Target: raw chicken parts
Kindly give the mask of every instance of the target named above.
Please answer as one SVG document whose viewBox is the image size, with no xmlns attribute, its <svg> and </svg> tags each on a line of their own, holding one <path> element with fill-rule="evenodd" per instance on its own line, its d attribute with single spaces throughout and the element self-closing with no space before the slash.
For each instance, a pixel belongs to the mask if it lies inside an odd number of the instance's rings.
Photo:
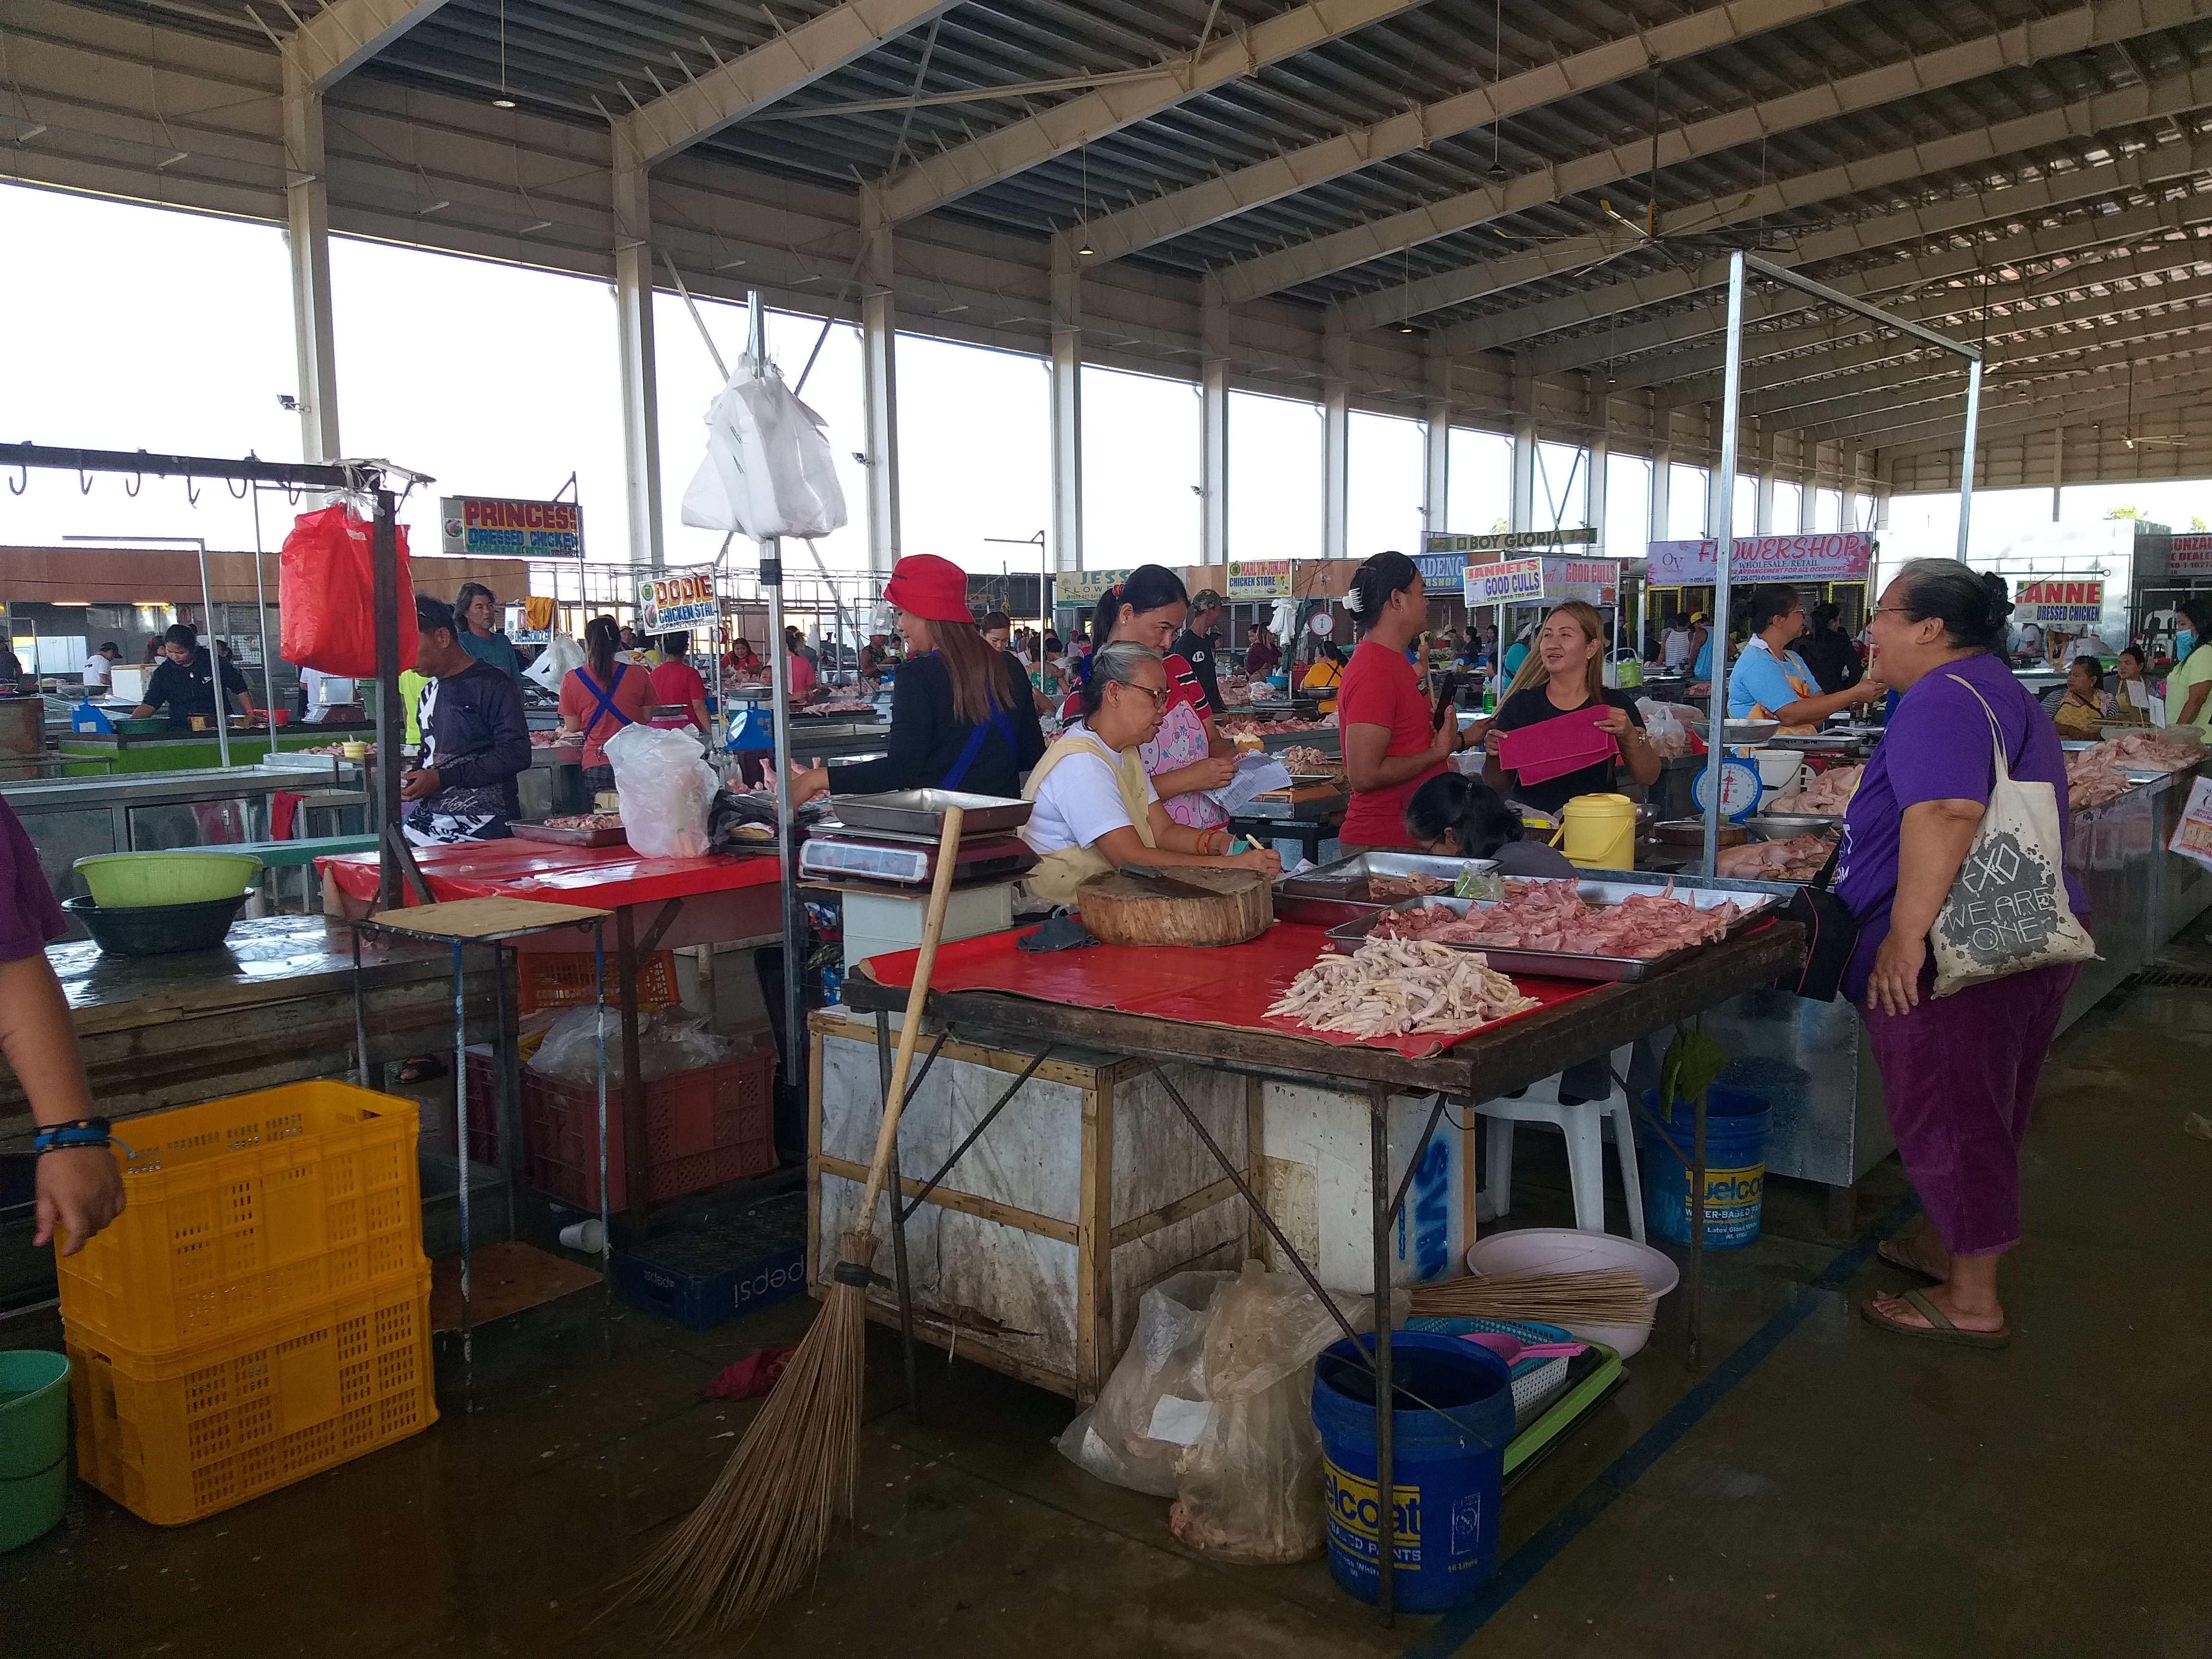
<svg viewBox="0 0 2212 1659">
<path fill-rule="evenodd" d="M 1778 797 L 1766 810 L 1778 816 L 1843 815 L 1863 774 L 1863 764 L 1833 767 L 1814 776 L 1803 789 Z"/>
<path fill-rule="evenodd" d="M 1462 1033 L 1537 1007 L 1537 1000 L 1522 995 L 1509 977 L 1488 968 L 1480 956 L 1417 940 L 1370 937 L 1352 956 L 1327 955 L 1303 971 L 1267 1012 L 1319 1030 L 1346 1033 L 1364 1038 L 1388 1037 L 1423 1032 Z"/>
<path fill-rule="evenodd" d="M 2204 747 L 2184 732 L 2143 731 L 2097 744 L 2089 749 L 2069 752 L 2066 757 L 2069 808 L 2077 809 L 2109 803 L 2131 786 L 2130 772 L 2186 770 L 2203 758 Z"/>
<path fill-rule="evenodd" d="M 1395 899 L 1443 894 L 1451 890 L 1454 883 L 1444 878 L 1416 872 L 1402 875 L 1377 875 L 1370 877 L 1367 884 L 1371 897 Z"/>
<path fill-rule="evenodd" d="M 1716 861 L 1717 875 L 1738 878 L 1798 882 L 1808 881 L 1817 876 L 1836 842 L 1834 837 L 1819 834 L 1807 834 L 1784 839 L 1751 842 L 1719 850 Z"/>
<path fill-rule="evenodd" d="M 1370 938 L 1411 939 L 1449 945 L 1545 951 L 1597 957 L 1656 958 L 1694 944 L 1721 938 L 1743 911 L 1731 901 L 1703 910 L 1662 894 L 1636 894 L 1615 905 L 1594 906 L 1581 899 L 1575 881 L 1509 882 L 1504 902 L 1471 907 L 1463 919 L 1442 906 L 1388 913 L 1377 920 Z"/>
</svg>

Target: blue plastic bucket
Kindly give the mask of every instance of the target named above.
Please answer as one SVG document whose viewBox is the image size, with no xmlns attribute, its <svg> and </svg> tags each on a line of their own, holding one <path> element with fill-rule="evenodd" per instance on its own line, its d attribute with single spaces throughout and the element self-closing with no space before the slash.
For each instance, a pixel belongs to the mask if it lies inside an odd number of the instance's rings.
<svg viewBox="0 0 2212 1659">
<path fill-rule="evenodd" d="M 62 1520 L 66 1496 L 70 1363 L 64 1354 L 37 1350 L 0 1351 L 0 1552 L 11 1550 L 40 1537 Z"/>
<path fill-rule="evenodd" d="M 1771 1125 L 1771 1111 L 1759 1097 L 1717 1083 L 1707 1091 L 1706 1175 L 1705 1243 L 1708 1248 L 1731 1249 L 1746 1247 L 1759 1237 L 1762 1209 L 1765 1149 Z M 1694 1129 L 1692 1104 L 1677 1099 L 1666 1120 L 1664 1142 L 1648 1120 L 1642 1121 L 1642 1167 L 1647 1225 L 1660 1237 L 1686 1246 L 1691 1237 L 1688 1159 L 1692 1156 Z M 1648 1112 L 1658 1113 L 1656 1090 L 1647 1090 L 1643 1098 Z"/>
<path fill-rule="evenodd" d="M 1487 1580 L 1497 1565 L 1504 1453 L 1515 1429 L 1510 1370 L 1496 1353 L 1455 1338 L 1403 1330 L 1393 1334 L 1394 1600 L 1401 1611 L 1435 1613 L 1461 1602 Z M 1376 1418 L 1373 1372 L 1340 1340 L 1316 1359 L 1311 1409 L 1324 1450 L 1323 1486 L 1331 1575 L 1348 1594 L 1370 1603 L 1378 1598 Z M 1361 1347 L 1372 1355 L 1372 1334 L 1361 1337 Z"/>
</svg>

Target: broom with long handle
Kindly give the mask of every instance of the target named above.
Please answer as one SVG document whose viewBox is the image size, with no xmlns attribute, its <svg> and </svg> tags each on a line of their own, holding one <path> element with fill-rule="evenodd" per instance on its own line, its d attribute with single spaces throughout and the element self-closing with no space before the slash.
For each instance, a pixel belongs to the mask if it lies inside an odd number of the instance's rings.
<svg viewBox="0 0 2212 1659">
<path fill-rule="evenodd" d="M 623 1600 L 667 1601 L 675 1633 L 750 1623 L 810 1577 L 827 1547 L 834 1522 L 854 1514 L 859 1424 L 863 1396 L 863 1340 L 877 1200 L 884 1186 L 946 910 L 964 815 L 957 806 L 946 809 L 920 947 L 873 1157 L 852 1231 L 842 1236 L 841 1255 L 821 1310 L 707 1497 L 629 1577 Z"/>
</svg>

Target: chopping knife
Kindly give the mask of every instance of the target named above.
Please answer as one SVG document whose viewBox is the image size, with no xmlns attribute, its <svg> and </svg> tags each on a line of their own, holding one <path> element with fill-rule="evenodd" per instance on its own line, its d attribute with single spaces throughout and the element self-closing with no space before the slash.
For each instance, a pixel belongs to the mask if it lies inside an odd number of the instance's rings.
<svg viewBox="0 0 2212 1659">
<path fill-rule="evenodd" d="M 1220 896 L 1215 890 L 1167 875 L 1156 867 L 1136 864 L 1126 864 L 1120 866 L 1117 873 L 1132 878 L 1149 886 L 1152 891 L 1163 896 L 1216 898 Z"/>
</svg>

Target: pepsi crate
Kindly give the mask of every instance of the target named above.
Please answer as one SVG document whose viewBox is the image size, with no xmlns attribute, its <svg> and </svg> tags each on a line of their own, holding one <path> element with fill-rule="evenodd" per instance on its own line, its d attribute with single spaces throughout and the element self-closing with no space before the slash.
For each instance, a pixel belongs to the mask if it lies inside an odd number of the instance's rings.
<svg viewBox="0 0 2212 1659">
<path fill-rule="evenodd" d="M 801 1291 L 805 1286 L 805 1194 L 795 1192 L 760 1201 L 742 1210 L 706 1212 L 617 1259 L 617 1284 L 626 1301 L 644 1310 L 669 1317 L 698 1332 L 760 1310 Z"/>
</svg>

